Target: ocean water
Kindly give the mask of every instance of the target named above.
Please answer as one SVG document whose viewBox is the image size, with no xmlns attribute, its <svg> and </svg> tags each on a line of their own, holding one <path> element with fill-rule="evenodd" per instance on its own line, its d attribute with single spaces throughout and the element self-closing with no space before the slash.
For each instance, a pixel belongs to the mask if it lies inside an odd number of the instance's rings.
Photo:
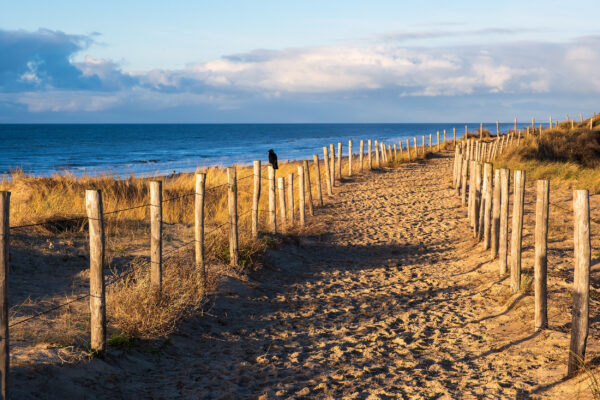
<svg viewBox="0 0 600 400">
<path fill-rule="evenodd" d="M 91 175 L 112 174 L 123 177 L 133 174 L 141 176 L 162 175 L 177 172 L 191 172 L 200 167 L 213 166 L 244 165 L 258 159 L 266 162 L 268 149 L 274 149 L 280 161 L 311 158 L 314 153 L 323 158 L 322 147 L 332 143 L 342 142 L 344 155 L 347 150 L 348 140 L 354 139 L 354 151 L 358 152 L 359 139 L 370 139 L 384 141 L 390 144 L 416 136 L 420 145 L 422 135 L 433 134 L 435 144 L 436 132 L 446 129 L 448 138 L 452 139 L 452 129 L 456 128 L 458 138 L 462 137 L 466 124 L 420 123 L 416 124 L 34 124 L 0 125 L 0 174 L 7 176 L 11 170 L 21 169 L 27 174 L 39 176 L 68 173 L 79 175 Z M 513 127 L 513 123 L 499 124 L 503 132 Z M 479 123 L 468 124 L 470 132 L 479 129 Z M 495 132 L 495 123 L 483 124 L 486 129 Z"/>
</svg>

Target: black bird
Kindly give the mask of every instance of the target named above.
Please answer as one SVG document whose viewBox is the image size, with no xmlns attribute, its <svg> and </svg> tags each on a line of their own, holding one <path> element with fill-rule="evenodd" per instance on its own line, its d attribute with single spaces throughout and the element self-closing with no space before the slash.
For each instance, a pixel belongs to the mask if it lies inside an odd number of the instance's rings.
<svg viewBox="0 0 600 400">
<path fill-rule="evenodd" d="M 277 158 L 277 156 L 273 149 L 270 149 L 269 152 L 269 162 L 273 167 L 276 171 L 278 169 Z"/>
</svg>

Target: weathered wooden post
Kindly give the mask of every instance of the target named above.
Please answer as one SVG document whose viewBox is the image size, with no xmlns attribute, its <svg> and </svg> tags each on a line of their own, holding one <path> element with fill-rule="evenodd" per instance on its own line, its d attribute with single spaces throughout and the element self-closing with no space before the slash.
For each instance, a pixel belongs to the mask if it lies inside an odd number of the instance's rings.
<svg viewBox="0 0 600 400">
<path fill-rule="evenodd" d="M 340 180 L 341 182 L 342 176 L 342 143 L 340 142 L 338 142 L 338 146 L 337 163 L 337 173 Z"/>
<path fill-rule="evenodd" d="M 150 270 L 151 284 L 154 289 L 160 291 L 162 287 L 162 181 L 150 181 L 150 204 L 151 226 L 151 266 Z"/>
<path fill-rule="evenodd" d="M 331 171 L 329 163 L 328 151 L 327 147 L 323 147 L 324 160 L 325 168 L 325 173 L 327 192 L 329 196 L 332 196 L 332 182 L 331 175 L 330 171 Z"/>
<path fill-rule="evenodd" d="M 9 369 L 10 363 L 8 313 L 9 308 L 8 299 L 8 284 L 10 229 L 10 198 L 11 192 L 5 191 L 0 191 L 0 303 L 0 370 L 1 376 L 0 399 L 7 400 L 9 394 L 8 383 Z"/>
<path fill-rule="evenodd" d="M 521 170 L 516 170 L 514 176 L 514 190 L 512 224 L 511 247 L 511 288 L 514 294 L 520 290 L 521 274 L 521 263 L 522 241 L 523 215 L 524 200 L 525 180 L 525 171 Z"/>
<path fill-rule="evenodd" d="M 535 332 L 548 327 L 547 308 L 547 238 L 548 226 L 549 204 L 549 180 L 537 180 L 536 212 L 535 239 L 534 283 L 535 291 Z"/>
<path fill-rule="evenodd" d="M 440 137 L 440 133 L 441 132 L 437 131 L 437 151 L 440 152 L 441 150 Z"/>
<path fill-rule="evenodd" d="M 426 148 L 425 135 L 422 135 L 422 154 L 424 158 L 426 153 Z"/>
<path fill-rule="evenodd" d="M 456 129 L 457 128 L 453 127 L 453 145 L 456 146 Z"/>
<path fill-rule="evenodd" d="M 504 276 L 507 272 L 508 242 L 508 222 L 509 200 L 510 170 L 506 169 L 500 169 L 500 183 L 501 187 L 500 202 L 500 219 L 499 242 L 499 271 L 501 276 Z"/>
<path fill-rule="evenodd" d="M 518 132 L 517 127 L 517 118 L 515 118 L 514 121 L 514 132 L 516 133 Z"/>
<path fill-rule="evenodd" d="M 431 149 L 433 148 L 432 145 L 432 134 L 429 134 L 429 150 L 430 152 L 434 151 Z"/>
<path fill-rule="evenodd" d="M 373 168 L 372 155 L 372 140 L 370 139 L 368 139 L 368 164 L 369 170 L 372 170 Z"/>
<path fill-rule="evenodd" d="M 589 281 L 591 254 L 589 216 L 589 192 L 586 190 L 574 190 L 574 197 L 573 205 L 574 215 L 574 247 L 575 261 L 573 291 L 572 323 L 571 332 L 570 350 L 568 366 L 568 375 L 573 376 L 584 363 L 586 346 L 589 328 Z"/>
<path fill-rule="evenodd" d="M 415 135 L 414 140 L 414 146 L 415 156 L 415 160 L 419 159 L 418 158 L 418 151 L 417 138 Z"/>
<path fill-rule="evenodd" d="M 288 174 L 287 185 L 287 195 L 289 214 L 289 226 L 293 226 L 294 225 L 295 215 L 294 198 L 293 181 L 293 177 L 294 177 L 293 173 Z M 327 157 L 324 158 L 327 160 Z"/>
<path fill-rule="evenodd" d="M 317 154 L 313 154 L 313 160 L 315 168 L 316 180 L 317 195 L 318 205 L 323 208 L 323 201 L 322 190 L 321 179 L 320 166 L 319 159 Z"/>
<path fill-rule="evenodd" d="M 481 121 L 480 126 L 480 140 L 484 139 L 483 138 L 483 125 Z"/>
<path fill-rule="evenodd" d="M 195 176 L 195 208 L 194 206 L 195 216 L 194 236 L 195 242 L 195 263 L 200 285 L 204 293 L 206 289 L 206 274 L 204 248 L 204 210 L 206 173 L 197 173 Z"/>
<path fill-rule="evenodd" d="M 533 116 L 531 121 L 532 125 L 532 131 L 535 131 L 535 119 Z"/>
<path fill-rule="evenodd" d="M 254 186 L 253 193 L 252 216 L 252 237 L 256 239 L 258 236 L 258 226 L 259 206 L 261 187 L 261 160 L 255 160 L 253 164 L 253 174 Z"/>
<path fill-rule="evenodd" d="M 364 161 L 364 140 L 361 139 L 360 141 L 359 148 L 359 172 L 362 173 L 364 169 L 364 165 L 363 167 Z"/>
<path fill-rule="evenodd" d="M 331 182 L 332 188 L 335 187 L 335 151 L 334 144 L 330 144 L 330 168 Z"/>
<path fill-rule="evenodd" d="M 304 160 L 303 163 L 304 172 L 305 188 L 307 196 L 307 200 L 309 215 L 313 216 L 314 214 L 313 204 L 312 199 L 312 192 L 310 176 L 310 172 L 309 165 L 307 160 Z"/>
<path fill-rule="evenodd" d="M 476 188 L 475 201 L 474 212 L 475 216 L 474 237 L 481 241 L 482 236 L 481 234 L 483 226 L 483 193 L 483 165 L 478 161 L 476 171 Z"/>
<path fill-rule="evenodd" d="M 352 140 L 349 140 L 348 147 L 348 176 L 351 177 L 352 175 Z"/>
<path fill-rule="evenodd" d="M 459 158 L 459 153 L 458 148 L 453 149 L 455 152 L 453 160 L 453 170 L 452 183 L 452 187 L 456 189 L 457 187 L 457 173 Z"/>
<path fill-rule="evenodd" d="M 491 260 L 494 260 L 497 256 L 498 252 L 499 236 L 500 214 L 500 170 L 496 169 L 494 172 L 493 189 L 491 231 L 490 240 L 491 256 Z"/>
<path fill-rule="evenodd" d="M 105 239 L 104 226 L 102 196 L 100 190 L 91 189 L 86 191 L 86 210 L 88 218 L 90 249 L 90 331 L 91 334 L 90 345 L 91 349 L 100 356 L 103 356 L 106 350 L 106 313 L 104 271 Z"/>
<path fill-rule="evenodd" d="M 300 227 L 305 227 L 305 198 L 304 175 L 304 169 L 302 166 L 298 166 L 298 182 L 299 204 L 299 209 Z"/>
<path fill-rule="evenodd" d="M 403 156 L 403 147 L 402 142 L 400 139 L 398 143 L 400 157 L 400 161 L 403 161 L 404 157 Z"/>
<path fill-rule="evenodd" d="M 493 167 L 491 163 L 486 163 L 484 166 L 484 184 L 483 182 L 484 191 L 483 195 L 484 201 L 484 215 L 483 238 L 483 244 L 484 250 L 490 249 L 491 229 L 491 222 L 492 200 L 492 179 Z"/>
<path fill-rule="evenodd" d="M 476 185 L 475 184 L 475 167 L 476 161 L 472 160 L 469 163 L 469 191 L 467 201 L 468 201 L 467 210 L 467 216 L 469 221 L 469 225 L 471 228 L 474 226 L 473 217 L 473 203 L 475 196 Z"/>
<path fill-rule="evenodd" d="M 463 156 L 459 150 L 457 153 L 456 171 L 455 174 L 455 188 L 457 196 L 460 197 L 461 195 L 461 184 L 462 172 Z"/>
<path fill-rule="evenodd" d="M 443 129 L 443 144 L 446 145 L 446 129 Z"/>
<path fill-rule="evenodd" d="M 469 166 L 469 161 L 467 158 L 463 158 L 462 162 L 461 175 L 462 173 L 461 180 L 461 204 L 463 207 L 467 205 L 467 181 Z"/>
<path fill-rule="evenodd" d="M 408 162 L 411 162 L 411 151 L 410 146 L 409 139 L 406 139 L 407 154 L 408 158 Z"/>
<path fill-rule="evenodd" d="M 465 132 L 463 137 L 466 138 L 468 138 L 468 126 L 466 123 L 465 128 Z"/>
<path fill-rule="evenodd" d="M 268 185 L 269 217 L 269 224 L 270 230 L 272 234 L 276 234 L 277 232 L 276 204 L 275 179 L 275 171 L 272 165 L 268 164 Z"/>
<path fill-rule="evenodd" d="M 379 143 L 377 139 L 376 141 L 375 139 L 374 144 L 375 159 L 377 166 L 377 168 L 380 168 L 380 162 L 379 147 Z"/>
<path fill-rule="evenodd" d="M 277 180 L 279 196 L 279 206 L 282 231 L 286 230 L 288 226 L 287 217 L 286 203 L 285 192 L 285 183 L 283 177 L 279 177 Z"/>
<path fill-rule="evenodd" d="M 397 152 L 397 146 L 394 142 L 393 147 L 393 160 L 395 163 L 398 159 Z"/>
<path fill-rule="evenodd" d="M 235 167 L 227 167 L 228 185 L 228 212 L 230 229 L 229 230 L 229 243 L 230 265 L 233 266 L 237 266 L 239 257 L 238 240 L 238 224 L 237 201 L 237 175 Z"/>
</svg>

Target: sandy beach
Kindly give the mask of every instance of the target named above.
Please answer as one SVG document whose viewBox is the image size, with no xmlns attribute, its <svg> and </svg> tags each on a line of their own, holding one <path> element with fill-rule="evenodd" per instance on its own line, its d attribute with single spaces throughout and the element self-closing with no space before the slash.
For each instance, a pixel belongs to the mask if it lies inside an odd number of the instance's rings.
<svg viewBox="0 0 600 400">
<path fill-rule="evenodd" d="M 532 290 L 511 296 L 507 277 L 499 277 L 497 265 L 473 238 L 465 211 L 451 186 L 452 159 L 447 152 L 444 156 L 347 178 L 337 188 L 335 196 L 315 217 L 323 231 L 268 251 L 263 269 L 247 276 L 224 278 L 204 309 L 204 313 L 187 321 L 156 351 L 111 349 L 106 360 L 82 361 L 75 365 L 16 368 L 11 373 L 14 398 L 99 399 L 161 399 L 322 398 L 379 399 L 400 398 L 469 399 L 592 398 L 584 375 L 565 382 L 570 314 L 569 282 L 560 272 L 569 268 L 571 253 L 556 251 L 550 255 L 549 309 L 550 329 L 534 334 Z M 531 226 L 534 195 L 530 189 L 526 202 L 524 267 L 526 274 L 532 266 Z M 598 351 L 594 338 L 599 333 L 596 320 L 592 318 L 588 355 Z M 564 240 L 556 239 L 550 247 L 569 247 L 569 221 L 561 220 L 565 227 Z M 595 316 L 598 303 L 593 301 L 591 313 Z M 569 202 L 569 190 L 562 196 Z M 562 194 L 553 192 L 553 200 Z"/>
</svg>

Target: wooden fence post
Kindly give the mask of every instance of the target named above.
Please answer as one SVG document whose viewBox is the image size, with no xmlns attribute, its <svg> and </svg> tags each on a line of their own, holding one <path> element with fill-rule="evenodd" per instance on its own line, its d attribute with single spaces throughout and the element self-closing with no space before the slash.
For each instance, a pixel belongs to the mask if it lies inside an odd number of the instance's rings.
<svg viewBox="0 0 600 400">
<path fill-rule="evenodd" d="M 399 147 L 400 161 L 403 161 L 404 157 L 403 156 L 403 149 L 402 142 L 403 141 L 399 140 L 398 145 Z"/>
<path fill-rule="evenodd" d="M 475 219 L 474 222 L 475 223 L 474 230 L 474 235 L 477 239 L 481 239 L 481 231 L 483 227 L 483 207 L 482 200 L 483 178 L 483 166 L 479 161 L 476 164 L 476 183 L 475 181 L 476 189 L 475 195 L 474 214 Z"/>
<path fill-rule="evenodd" d="M 206 173 L 197 173 L 195 181 L 195 225 L 194 229 L 195 243 L 195 262 L 199 280 L 203 293 L 206 289 L 206 274 L 204 248 L 204 211 L 205 189 Z"/>
<path fill-rule="evenodd" d="M 106 315 L 104 272 L 105 240 L 102 197 L 100 190 L 92 189 L 86 191 L 86 208 L 88 219 L 90 247 L 90 329 L 91 337 L 90 343 L 91 349 L 100 356 L 103 356 L 106 350 Z"/>
<path fill-rule="evenodd" d="M 316 176 L 315 178 L 317 191 L 317 195 L 318 205 L 323 208 L 323 203 L 322 186 L 321 181 L 320 164 L 319 159 L 317 154 L 313 154 L 313 160 L 315 168 L 315 172 Z"/>
<path fill-rule="evenodd" d="M 238 223 L 237 200 L 237 173 L 235 167 L 227 167 L 228 185 L 228 203 L 229 225 L 230 226 L 229 235 L 230 265 L 237 266 L 239 257 L 238 238 Z"/>
<path fill-rule="evenodd" d="M 337 165 L 337 173 L 340 180 L 341 182 L 342 176 L 342 143 L 340 142 L 338 142 Z"/>
<path fill-rule="evenodd" d="M 335 149 L 334 144 L 330 144 L 330 168 L 331 184 L 332 188 L 335 187 L 335 178 L 336 180 L 335 171 Z"/>
<path fill-rule="evenodd" d="M 416 136 L 412 139 L 414 139 L 414 146 L 415 156 L 415 160 L 419 159 L 418 158 L 418 151 L 417 138 Z"/>
<path fill-rule="evenodd" d="M 150 270 L 151 274 L 151 284 L 153 288 L 159 291 L 162 289 L 162 181 L 150 181 L 150 204 L 151 226 L 151 266 Z"/>
<path fill-rule="evenodd" d="M 457 128 L 453 127 L 453 145 L 456 146 L 456 129 Z"/>
<path fill-rule="evenodd" d="M 304 175 L 304 169 L 302 166 L 298 166 L 298 181 L 299 203 L 299 209 L 300 227 L 305 227 L 305 198 Z"/>
<path fill-rule="evenodd" d="M 372 170 L 373 168 L 372 155 L 372 140 L 370 139 L 368 139 L 368 164 L 369 170 Z"/>
<path fill-rule="evenodd" d="M 537 180 L 536 212 L 535 239 L 534 287 L 535 291 L 535 332 L 548 327 L 547 308 L 547 238 L 548 226 L 549 204 L 549 180 Z"/>
<path fill-rule="evenodd" d="M 280 216 L 281 220 L 282 232 L 286 230 L 288 226 L 287 217 L 286 203 L 285 192 L 285 184 L 284 177 L 279 177 L 277 183 L 278 183 L 279 201 Z"/>
<path fill-rule="evenodd" d="M 364 140 L 361 139 L 360 141 L 359 150 L 359 172 L 362 173 L 363 171 L 364 152 Z"/>
<path fill-rule="evenodd" d="M 484 201 L 484 215 L 483 238 L 483 244 L 484 250 L 490 249 L 491 229 L 491 222 L 492 200 L 492 179 L 493 167 L 491 163 L 486 163 L 484 166 L 484 191 L 483 195 Z"/>
<path fill-rule="evenodd" d="M 328 150 L 326 146 L 323 147 L 324 159 L 325 169 L 325 173 L 327 192 L 329 196 L 332 196 L 332 186 L 331 171 L 329 163 Z"/>
<path fill-rule="evenodd" d="M 504 276 L 507 272 L 508 242 L 508 222 L 509 200 L 510 170 L 506 169 L 500 169 L 500 207 L 499 252 L 499 271 L 501 276 Z"/>
<path fill-rule="evenodd" d="M 446 140 L 447 142 L 446 135 L 446 129 L 443 129 L 443 144 L 446 145 Z"/>
<path fill-rule="evenodd" d="M 270 229 L 272 234 L 276 234 L 277 232 L 276 204 L 275 185 L 275 171 L 272 165 L 268 164 L 268 184 L 269 216 L 269 221 Z"/>
<path fill-rule="evenodd" d="M 287 195 L 289 214 L 289 226 L 293 226 L 294 225 L 295 215 L 294 196 L 293 183 L 294 177 L 293 173 L 288 174 L 287 187 Z M 327 160 L 327 157 L 324 158 Z"/>
<path fill-rule="evenodd" d="M 397 152 L 397 146 L 394 142 L 393 147 L 393 160 L 395 163 L 398 159 Z"/>
<path fill-rule="evenodd" d="M 463 207 L 467 205 L 467 181 L 469 166 L 469 161 L 467 158 L 463 158 L 462 162 L 461 175 L 462 173 L 461 180 L 461 204 Z"/>
<path fill-rule="evenodd" d="M 575 260 L 573 292 L 572 322 L 569 361 L 568 364 L 568 375 L 571 376 L 575 374 L 582 365 L 585 359 L 585 353 L 589 327 L 589 280 L 591 256 L 589 216 L 589 192 L 586 190 L 574 190 L 574 197 L 573 205 L 574 215 L 574 248 Z"/>
<path fill-rule="evenodd" d="M 307 200 L 309 215 L 314 215 L 314 212 L 312 200 L 312 191 L 310 178 L 310 174 L 309 165 L 307 160 L 303 161 L 304 176 L 307 198 Z"/>
<path fill-rule="evenodd" d="M 494 260 L 497 256 L 498 252 L 499 236 L 500 214 L 500 170 L 496 169 L 494 173 L 492 203 L 492 209 L 491 232 L 490 236 L 491 260 Z"/>
<path fill-rule="evenodd" d="M 352 144 L 353 144 L 352 140 L 349 140 L 348 147 L 348 175 L 349 177 L 352 176 Z"/>
<path fill-rule="evenodd" d="M 408 162 L 411 162 L 411 152 L 409 140 L 410 139 L 406 139 L 406 146 L 407 150 Z"/>
<path fill-rule="evenodd" d="M 460 184 L 461 170 L 462 164 L 461 166 L 462 158 L 461 150 L 457 145 L 454 149 L 455 153 L 453 168 L 453 186 L 456 191 L 458 196 L 460 196 Z"/>
<path fill-rule="evenodd" d="M 377 166 L 377 168 L 380 168 L 380 162 L 379 147 L 379 143 L 377 139 L 376 141 L 375 139 L 374 144 L 375 159 Z"/>
<path fill-rule="evenodd" d="M 258 236 L 258 224 L 259 210 L 259 206 L 261 187 L 261 160 L 255 160 L 253 164 L 253 176 L 254 184 L 253 193 L 252 216 L 252 237 L 256 239 Z"/>
<path fill-rule="evenodd" d="M 440 137 L 440 133 L 441 132 L 437 131 L 437 151 L 440 152 L 441 150 Z"/>
<path fill-rule="evenodd" d="M 10 239 L 10 198 L 11 192 L 5 191 L 0 191 L 0 303 L 0 369 L 1 377 L 0 398 L 3 400 L 8 400 L 9 389 L 8 388 L 8 380 L 10 363 L 9 342 L 8 309 L 9 311 L 8 296 L 9 247 Z"/>
<path fill-rule="evenodd" d="M 476 187 L 475 182 L 475 167 L 476 161 L 472 160 L 469 163 L 469 187 L 467 211 L 467 216 L 469 221 L 469 225 L 471 228 L 474 226 L 473 217 L 473 204 L 475 196 L 475 191 Z"/>
<path fill-rule="evenodd" d="M 511 244 L 511 286 L 513 293 L 517 293 L 520 289 L 521 275 L 521 263 L 522 241 L 523 215 L 524 200 L 525 180 L 525 171 L 521 170 L 517 170 L 514 174 L 514 188 Z"/>
</svg>

